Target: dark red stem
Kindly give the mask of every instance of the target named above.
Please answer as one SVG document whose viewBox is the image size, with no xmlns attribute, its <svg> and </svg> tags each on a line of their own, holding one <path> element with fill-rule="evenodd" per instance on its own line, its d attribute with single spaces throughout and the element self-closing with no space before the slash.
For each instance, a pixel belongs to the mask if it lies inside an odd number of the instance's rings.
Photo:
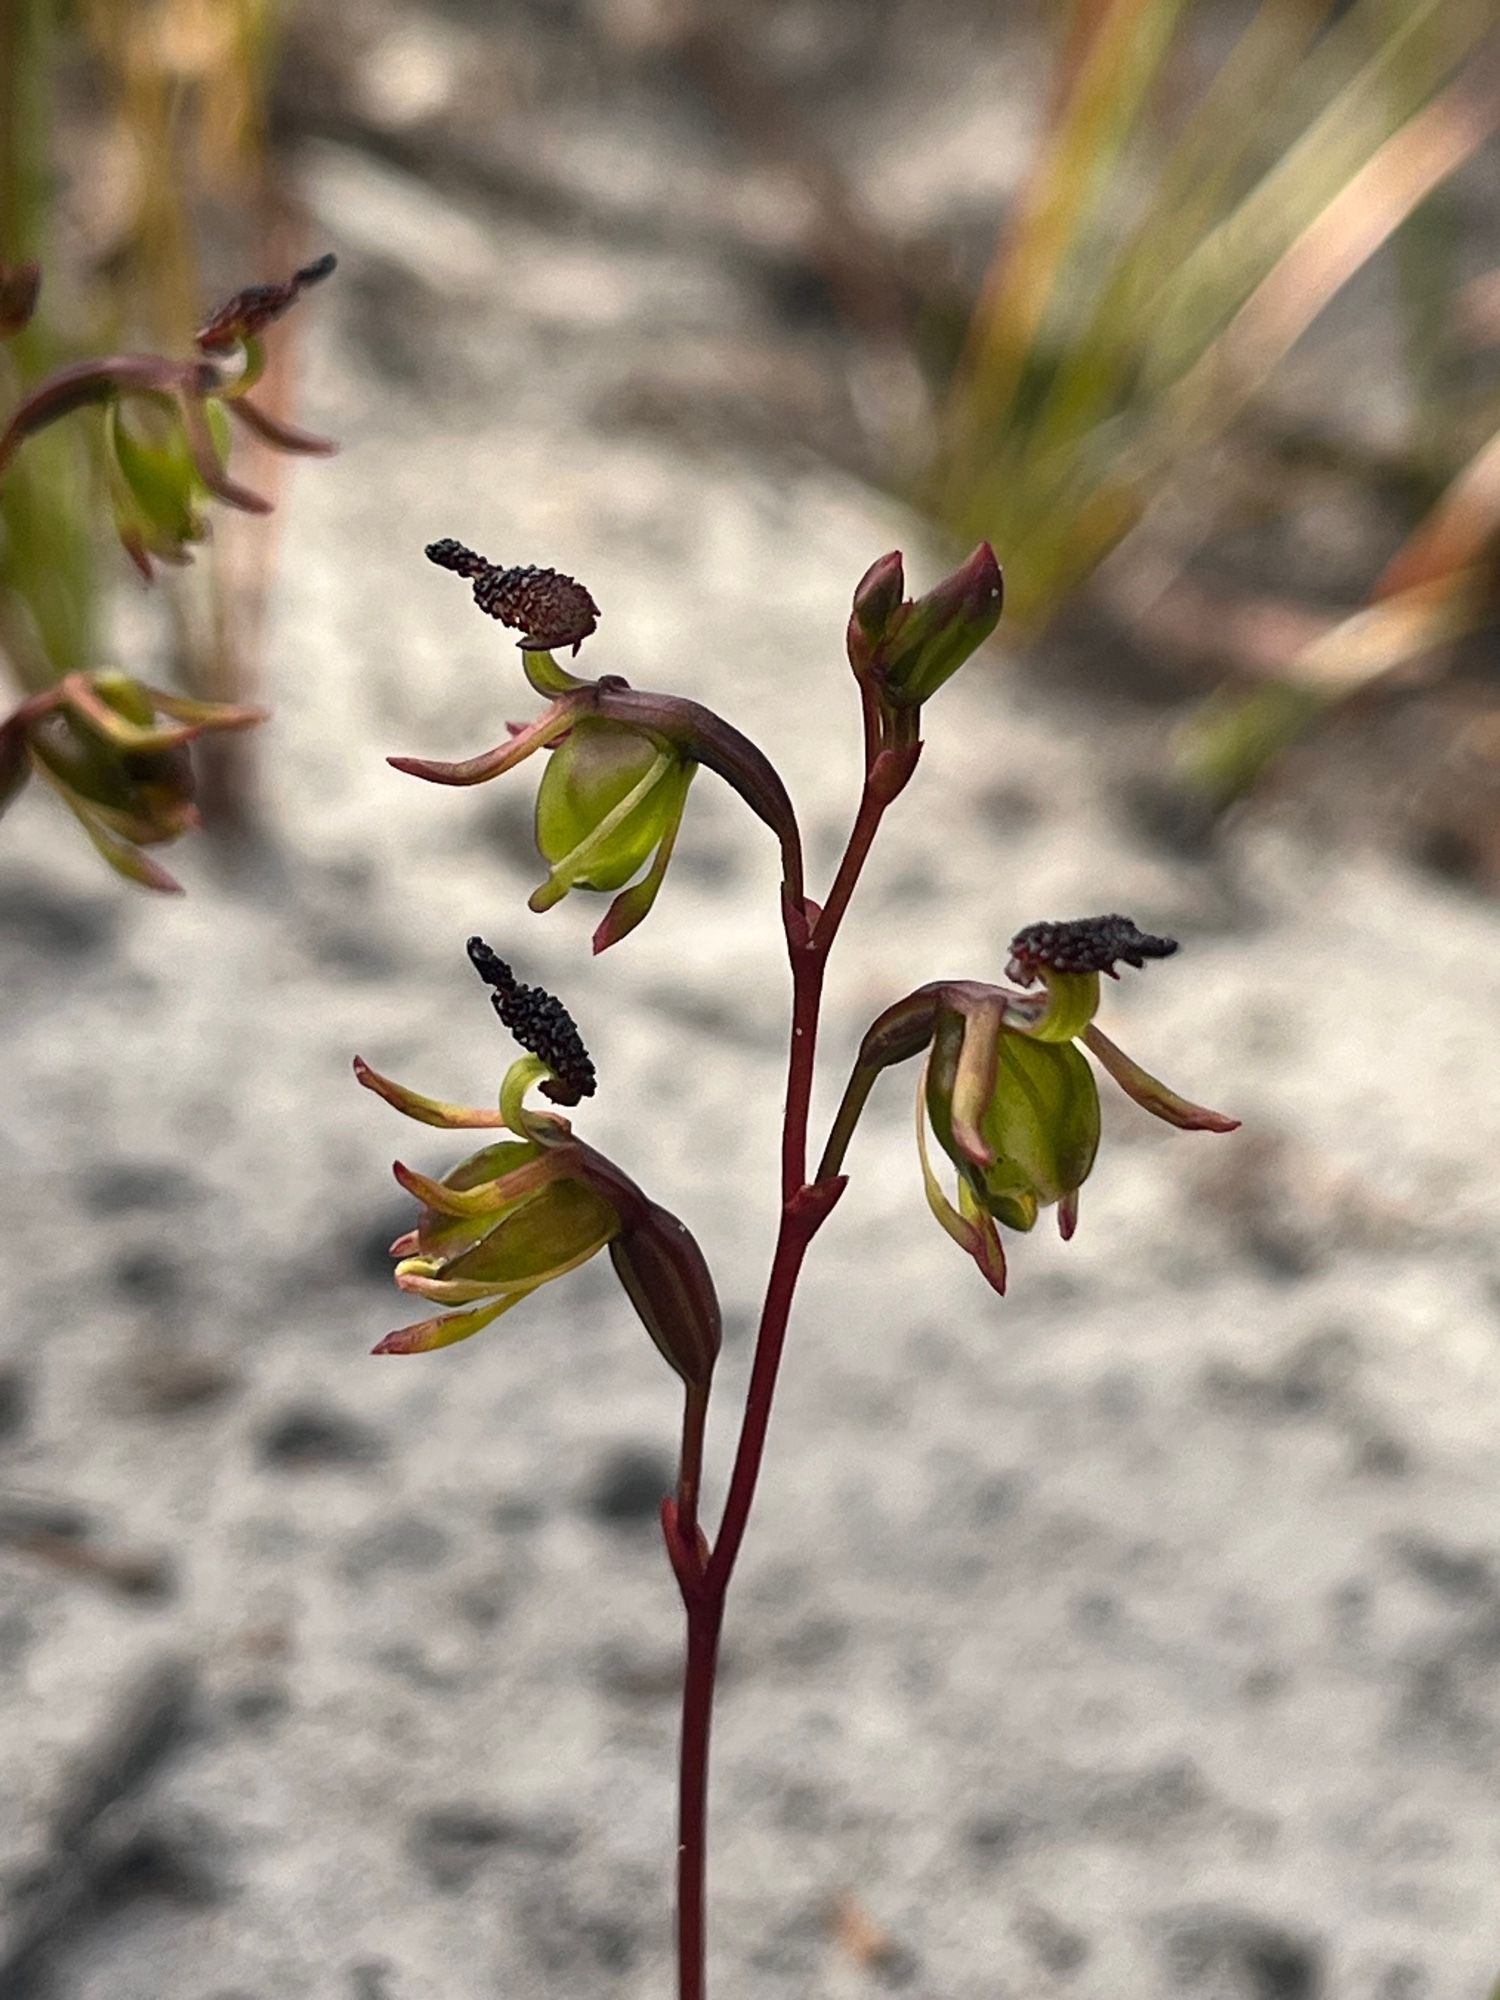
<svg viewBox="0 0 1500 2000">
<path fill-rule="evenodd" d="M 719 1644 L 728 1586 L 746 1533 L 767 1439 L 776 1385 L 798 1279 L 809 1246 L 843 1190 L 842 1178 L 807 1186 L 807 1138 L 826 961 L 884 813 L 911 775 L 917 750 L 876 752 L 867 720 L 867 770 L 861 802 L 845 853 L 824 909 L 788 905 L 788 943 L 793 985 L 792 1016 L 783 1125 L 781 1219 L 757 1335 L 749 1387 L 719 1532 L 707 1555 L 695 1518 L 703 1424 L 687 1412 L 677 1501 L 665 1511 L 668 1543 L 687 1614 L 687 1642 L 681 1725 L 677 1927 L 679 2000 L 706 2000 L 705 1910 L 708 1758 Z"/>
<path fill-rule="evenodd" d="M 700 1598 L 687 1605 L 687 1643 L 681 1725 L 677 1870 L 678 2000 L 706 2000 L 706 1888 L 708 1761 L 722 1607 Z"/>
</svg>

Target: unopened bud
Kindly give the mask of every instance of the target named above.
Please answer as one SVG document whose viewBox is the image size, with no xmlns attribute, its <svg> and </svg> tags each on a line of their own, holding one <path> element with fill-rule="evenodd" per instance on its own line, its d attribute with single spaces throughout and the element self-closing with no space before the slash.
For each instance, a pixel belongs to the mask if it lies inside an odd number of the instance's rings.
<svg viewBox="0 0 1500 2000">
<path fill-rule="evenodd" d="M 902 604 L 904 591 L 904 572 L 900 551 L 894 551 L 873 563 L 854 590 L 853 615 L 862 634 L 871 642 L 879 641 Z"/>
<path fill-rule="evenodd" d="M 886 699 L 898 707 L 918 707 L 958 670 L 996 629 L 1003 605 L 1003 577 L 989 543 L 981 543 L 967 561 L 921 598 L 902 608 L 890 621 L 873 654 L 872 673 Z"/>
</svg>

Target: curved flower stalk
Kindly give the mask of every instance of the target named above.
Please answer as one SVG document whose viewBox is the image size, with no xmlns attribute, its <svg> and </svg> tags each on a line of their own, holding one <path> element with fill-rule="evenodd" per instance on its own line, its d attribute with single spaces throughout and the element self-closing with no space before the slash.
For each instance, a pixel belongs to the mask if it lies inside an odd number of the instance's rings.
<svg viewBox="0 0 1500 2000">
<path fill-rule="evenodd" d="M 454 1309 L 399 1329 L 377 1344 L 378 1354 L 422 1354 L 468 1339 L 547 1284 L 608 1249 L 621 1285 L 653 1341 L 702 1410 L 721 1340 L 720 1310 L 706 1261 L 685 1225 L 653 1201 L 613 1163 L 575 1136 L 568 1119 L 527 1108 L 526 1096 L 537 1085 L 556 1102 L 574 1104 L 595 1090 L 594 1068 L 570 1015 L 552 995 L 517 982 L 509 967 L 477 938 L 469 941 L 470 960 L 491 990 L 496 1011 L 528 1053 L 508 1070 L 495 1111 L 456 1106 L 421 1096 L 355 1060 L 359 1082 L 416 1121 L 446 1129 L 496 1128 L 506 1132 L 435 1181 L 397 1161 L 394 1176 L 421 1205 L 416 1223 L 392 1244 L 396 1284 L 404 1291 Z"/>
<path fill-rule="evenodd" d="M 551 701 L 544 713 L 529 725 L 512 725 L 507 741 L 461 763 L 391 756 L 392 767 L 434 783 L 469 787 L 501 776 L 541 749 L 551 752 L 536 804 L 535 836 L 549 874 L 529 899 L 532 910 L 547 911 L 574 889 L 613 894 L 614 900 L 593 936 L 596 953 L 621 940 L 649 914 L 666 875 L 694 774 L 704 766 L 729 783 L 779 839 L 786 906 L 800 913 L 804 899 L 800 835 L 791 801 L 778 774 L 753 743 L 712 711 L 691 700 L 634 689 L 619 675 L 589 681 L 559 666 L 550 648 L 567 643 L 575 651 L 596 627 L 599 609 L 582 585 L 552 570 L 500 568 L 450 539 L 430 545 L 426 554 L 440 566 L 472 580 L 479 608 L 520 632 L 527 681 Z"/>
<path fill-rule="evenodd" d="M 196 352 L 188 358 L 128 353 L 81 361 L 58 369 L 25 395 L 0 437 L 0 479 L 25 440 L 80 407 L 103 406 L 108 476 L 117 533 L 128 555 L 149 581 L 155 560 L 180 564 L 209 532 L 204 507 L 215 499 L 244 512 L 269 513 L 271 503 L 235 480 L 228 471 L 231 419 L 283 452 L 327 455 L 337 448 L 332 442 L 283 423 L 249 399 L 264 367 L 263 331 L 308 288 L 332 272 L 336 260 L 327 254 L 280 284 L 256 286 L 237 294 L 208 318 L 195 337 Z"/>
<path fill-rule="evenodd" d="M 188 746 L 201 735 L 243 729 L 264 719 L 265 710 L 192 700 L 163 692 L 116 671 L 67 675 L 56 687 L 25 700 L 0 726 L 0 813 L 7 807 L 29 775 L 35 774 L 63 800 L 104 860 L 119 873 L 142 886 L 164 892 L 179 891 L 177 880 L 141 850 L 170 841 L 198 825 L 194 774 Z"/>
<path fill-rule="evenodd" d="M 995 1291 L 1005 1292 L 1007 1269 L 998 1226 L 1029 1232 L 1043 1208 L 1055 1207 L 1064 1241 L 1076 1228 L 1079 1190 L 1093 1168 L 1101 1134 L 1097 1085 L 1080 1043 L 1141 1107 L 1180 1129 L 1230 1132 L 1240 1122 L 1180 1097 L 1134 1062 L 1094 1025 L 1101 972 L 1115 978 L 1119 961 L 1136 966 L 1175 954 L 1176 941 L 1143 933 L 1128 918 L 1114 916 L 1029 926 L 1012 940 L 1006 974 L 1027 991 L 967 981 L 938 982 L 920 989 L 876 1018 L 863 1041 L 819 1171 L 820 1180 L 838 1172 L 863 1107 L 881 1069 L 927 1051 L 917 1098 L 917 1138 L 925 1196 L 939 1224 L 969 1254 Z M 945 1193 L 932 1167 L 928 1129 L 958 1174 L 956 1205 Z"/>
</svg>

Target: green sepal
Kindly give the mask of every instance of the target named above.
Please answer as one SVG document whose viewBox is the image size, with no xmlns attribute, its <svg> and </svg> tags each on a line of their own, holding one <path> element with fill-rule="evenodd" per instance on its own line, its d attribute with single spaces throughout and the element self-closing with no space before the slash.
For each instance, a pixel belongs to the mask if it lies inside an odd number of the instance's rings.
<svg viewBox="0 0 1500 2000">
<path fill-rule="evenodd" d="M 154 416 L 160 412 L 160 441 L 149 438 L 128 422 L 119 398 L 109 404 L 105 421 L 117 507 L 123 525 L 132 525 L 148 548 L 162 554 L 201 540 L 206 528 L 198 508 L 204 490 L 192 460 L 175 405 L 165 396 L 150 398 L 147 406 Z M 136 407 L 147 399 L 136 398 Z"/>
<path fill-rule="evenodd" d="M 618 1232 L 619 1220 L 613 1209 L 596 1192 L 577 1181 L 558 1179 L 511 1211 L 477 1244 L 442 1269 L 444 1281 L 506 1287 L 554 1276 L 604 1246 Z"/>
<path fill-rule="evenodd" d="M 927 1077 L 927 1107 L 935 1137 L 987 1211 L 1005 1225 L 1024 1232 L 1034 1226 L 1039 1207 L 1051 1205 L 1080 1186 L 1092 1168 L 1100 1137 L 1099 1101 L 1092 1071 L 1073 1044 L 1047 1042 L 1007 1032 L 1000 1035 L 995 1084 L 977 1123 L 989 1161 L 978 1159 L 973 1145 L 964 1148 L 954 1130 L 953 1095 L 964 1029 L 961 1016 L 948 1016 L 940 1022 Z"/>
<path fill-rule="evenodd" d="M 1082 1185 L 1093 1165 L 1101 1135 L 1098 1090 L 1088 1063 L 1072 1043 L 1047 1043 L 1008 1034 L 1002 1042 L 997 1086 L 982 1128 L 997 1155 L 997 1169 L 985 1177 L 987 1191 L 999 1196 L 1016 1197 L 1015 1175 L 1040 1205 L 1049 1205 Z M 1031 1206 L 1024 1193 L 1020 1196 L 1023 1210 Z"/>
<path fill-rule="evenodd" d="M 465 1311 L 439 1315 L 422 1322 L 399 1329 L 386 1336 L 371 1352 L 378 1355 L 426 1353 L 467 1340 L 530 1295 L 528 1291 L 519 1291 L 506 1295 L 497 1301 Z"/>
</svg>

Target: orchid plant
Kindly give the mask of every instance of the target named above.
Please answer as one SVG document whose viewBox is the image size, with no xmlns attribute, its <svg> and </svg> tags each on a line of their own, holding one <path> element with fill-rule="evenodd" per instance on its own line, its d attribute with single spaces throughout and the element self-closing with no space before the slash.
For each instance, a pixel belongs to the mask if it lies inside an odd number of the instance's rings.
<svg viewBox="0 0 1500 2000">
<path fill-rule="evenodd" d="M 147 889 L 175 891 L 179 884 L 148 852 L 198 824 L 190 744 L 206 734 L 244 730 L 265 718 L 263 708 L 176 696 L 95 661 L 85 608 L 88 592 L 70 572 L 68 553 L 92 524 L 71 519 L 70 493 L 45 476 L 27 480 L 21 454 L 30 441 L 79 409 L 98 411 L 97 477 L 84 481 L 85 513 L 101 488 L 121 547 L 148 584 L 158 564 L 185 565 L 211 532 L 207 509 L 215 501 L 249 514 L 268 514 L 272 503 L 233 477 L 229 468 L 233 425 L 280 452 L 326 456 L 337 447 L 276 417 L 250 397 L 265 368 L 264 331 L 335 267 L 330 253 L 281 282 L 246 287 L 204 318 L 186 355 L 122 353 L 69 363 L 22 390 L 0 434 L 0 652 L 28 694 L 0 723 L 0 814 L 34 774 L 61 799 L 105 862 Z M 0 340 L 23 336 L 36 310 L 42 277 L 37 264 L 0 265 Z M 0 384 L 21 372 L 0 365 Z"/>
<path fill-rule="evenodd" d="M 506 1073 L 495 1109 L 463 1107 L 420 1095 L 355 1059 L 359 1082 L 426 1126 L 503 1132 L 437 1181 L 398 1163 L 395 1177 L 420 1206 L 415 1223 L 392 1244 L 398 1287 L 444 1310 L 386 1336 L 376 1353 L 422 1354 L 463 1340 L 606 1248 L 629 1301 L 685 1390 L 676 1490 L 661 1501 L 662 1536 L 683 1604 L 686 1630 L 678 1793 L 676 1951 L 678 2000 L 704 2000 L 708 1747 L 726 1599 L 752 1509 L 793 1302 L 805 1256 L 845 1189 L 844 1161 L 864 1106 L 883 1069 L 922 1057 L 916 1122 L 921 1178 L 932 1213 L 1000 1294 L 1008 1275 L 1000 1230 L 1027 1232 L 1052 1207 L 1065 1240 L 1077 1226 L 1079 1193 L 1097 1160 L 1101 1107 L 1088 1053 L 1139 1106 L 1180 1129 L 1229 1133 L 1238 1121 L 1186 1101 L 1141 1068 L 1095 1025 L 1103 976 L 1173 955 L 1178 946 L 1119 915 L 1026 925 L 1011 941 L 1003 985 L 963 978 L 926 985 L 883 1010 L 864 1035 L 823 1153 L 811 1171 L 808 1139 L 823 987 L 828 958 L 883 817 L 911 780 L 920 756 L 922 707 L 994 631 L 1002 606 L 1002 575 L 987 543 L 922 598 L 907 600 L 900 554 L 877 561 L 856 589 L 846 640 L 864 721 L 864 783 L 845 853 L 821 902 L 807 894 L 796 811 L 776 770 L 745 735 L 698 702 L 635 689 L 615 674 L 583 679 L 553 658 L 593 634 L 600 612 L 583 585 L 548 569 L 499 567 L 450 540 L 427 549 L 432 561 L 470 581 L 479 609 L 518 632 L 526 679 L 548 706 L 495 747 L 459 763 L 392 757 L 395 768 L 450 787 L 483 784 L 546 751 L 535 811 L 536 845 L 548 871 L 530 906 L 545 911 L 575 889 L 612 897 L 593 939 L 596 952 L 619 942 L 648 915 L 663 884 L 694 775 L 702 766 L 729 784 L 780 843 L 782 919 L 792 984 L 778 1231 L 723 1511 L 712 1534 L 699 1518 L 705 1425 L 720 1340 L 720 1312 L 707 1262 L 687 1227 L 575 1134 L 563 1112 L 529 1105 L 532 1091 L 569 1110 L 596 1092 L 597 1077 L 576 1027 L 559 1000 L 521 982 L 479 938 L 467 952 L 523 1054 Z M 928 1130 L 958 1177 L 952 1201 L 931 1164 Z"/>
</svg>

